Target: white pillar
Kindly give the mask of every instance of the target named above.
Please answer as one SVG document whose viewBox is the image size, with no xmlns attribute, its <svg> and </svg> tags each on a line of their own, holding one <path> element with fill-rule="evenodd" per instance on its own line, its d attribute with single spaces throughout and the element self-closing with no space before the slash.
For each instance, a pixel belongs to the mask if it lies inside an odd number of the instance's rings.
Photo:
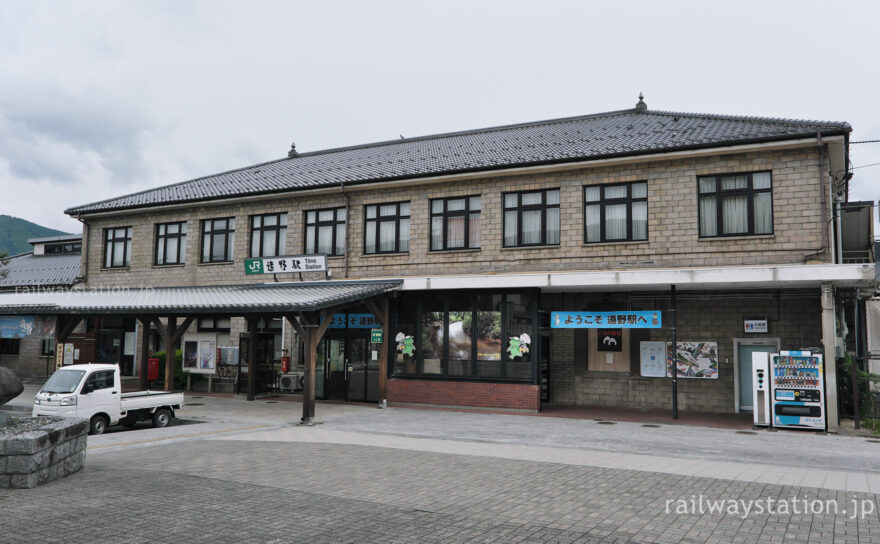
<svg viewBox="0 0 880 544">
<path fill-rule="evenodd" d="M 822 285 L 821 290 L 822 324 L 822 337 L 824 352 L 826 403 L 826 411 L 828 432 L 837 433 L 839 424 L 836 366 L 836 322 L 834 292 L 831 285 Z"/>
</svg>

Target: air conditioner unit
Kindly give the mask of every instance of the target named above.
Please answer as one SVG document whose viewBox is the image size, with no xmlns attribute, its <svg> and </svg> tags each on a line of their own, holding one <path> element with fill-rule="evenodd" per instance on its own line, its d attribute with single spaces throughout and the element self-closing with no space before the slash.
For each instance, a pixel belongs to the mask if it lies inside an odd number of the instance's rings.
<svg viewBox="0 0 880 544">
<path fill-rule="evenodd" d="M 280 377 L 280 390 L 293 391 L 302 390 L 303 382 L 303 373 L 299 372 L 292 372 L 294 373 L 282 374 Z"/>
</svg>

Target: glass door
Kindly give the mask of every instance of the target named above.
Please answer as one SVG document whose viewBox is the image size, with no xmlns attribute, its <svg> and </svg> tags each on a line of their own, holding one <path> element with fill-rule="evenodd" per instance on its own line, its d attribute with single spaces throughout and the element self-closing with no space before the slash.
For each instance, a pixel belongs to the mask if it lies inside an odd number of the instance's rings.
<svg viewBox="0 0 880 544">
<path fill-rule="evenodd" d="M 373 360 L 371 345 L 368 338 L 349 337 L 347 341 L 348 347 L 348 366 L 349 370 L 348 391 L 348 401 L 376 402 L 378 398 L 378 388 L 379 368 L 378 359 Z"/>
<path fill-rule="evenodd" d="M 325 353 L 325 377 L 324 398 L 331 400 L 346 400 L 346 373 L 345 350 L 345 340 L 331 338 L 323 340 Z"/>
</svg>

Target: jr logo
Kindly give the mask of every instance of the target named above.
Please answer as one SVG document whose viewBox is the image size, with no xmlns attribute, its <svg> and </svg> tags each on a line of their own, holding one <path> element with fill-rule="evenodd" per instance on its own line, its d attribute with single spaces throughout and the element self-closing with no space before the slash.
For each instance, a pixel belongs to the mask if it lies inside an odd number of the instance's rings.
<svg viewBox="0 0 880 544">
<path fill-rule="evenodd" d="M 246 261 L 246 274 L 261 274 L 263 271 L 263 265 L 262 260 L 256 259 Z"/>
</svg>

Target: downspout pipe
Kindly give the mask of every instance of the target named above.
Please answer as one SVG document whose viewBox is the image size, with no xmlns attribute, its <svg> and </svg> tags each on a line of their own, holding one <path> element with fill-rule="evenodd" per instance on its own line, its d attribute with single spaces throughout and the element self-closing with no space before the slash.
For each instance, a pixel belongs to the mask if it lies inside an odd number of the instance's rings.
<svg viewBox="0 0 880 544">
<path fill-rule="evenodd" d="M 90 237 L 90 226 L 88 222 L 81 218 L 79 214 L 75 218 L 83 224 L 83 240 L 82 249 L 83 253 L 82 278 L 82 282 L 87 282 L 88 278 L 89 249 Z"/>
<path fill-rule="evenodd" d="M 346 212 L 345 227 L 344 263 L 344 269 L 343 276 L 345 280 L 349 277 L 349 258 L 350 236 L 350 223 L 351 219 L 350 208 L 350 196 L 345 191 L 344 180 L 340 180 L 340 187 L 342 194 L 345 199 L 345 208 Z"/>
<path fill-rule="evenodd" d="M 818 167 L 819 169 L 819 178 L 822 197 L 823 220 L 829 212 L 829 202 L 832 195 L 832 190 L 833 183 L 829 183 L 827 191 L 825 185 L 826 173 L 824 145 L 822 139 L 821 131 L 817 131 L 816 135 L 819 157 Z M 823 221 L 822 232 L 822 252 L 828 251 L 829 245 L 828 227 L 831 221 Z M 829 256 L 834 260 L 834 251 Z"/>
</svg>

